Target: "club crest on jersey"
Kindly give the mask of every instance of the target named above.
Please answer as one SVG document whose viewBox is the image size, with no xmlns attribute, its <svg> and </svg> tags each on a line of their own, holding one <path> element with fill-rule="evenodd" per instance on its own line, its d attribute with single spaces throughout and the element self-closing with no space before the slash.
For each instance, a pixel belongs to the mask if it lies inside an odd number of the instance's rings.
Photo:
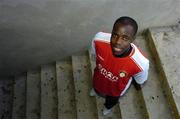
<svg viewBox="0 0 180 119">
<path fill-rule="evenodd" d="M 126 77 L 127 74 L 126 71 L 120 71 L 119 75 L 121 78 Z"/>
</svg>

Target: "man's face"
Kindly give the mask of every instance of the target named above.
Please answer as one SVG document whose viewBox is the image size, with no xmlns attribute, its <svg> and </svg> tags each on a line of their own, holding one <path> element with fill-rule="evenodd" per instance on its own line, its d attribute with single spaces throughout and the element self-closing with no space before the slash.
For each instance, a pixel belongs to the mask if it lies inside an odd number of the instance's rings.
<svg viewBox="0 0 180 119">
<path fill-rule="evenodd" d="M 115 26 L 112 31 L 111 40 L 111 42 L 110 42 L 113 54 L 113 55 L 117 56 L 123 54 L 125 50 L 126 51 L 130 46 L 131 41 L 132 42 L 134 38 L 133 37 L 133 27 L 129 25 L 116 24 L 118 25 L 115 25 Z"/>
</svg>

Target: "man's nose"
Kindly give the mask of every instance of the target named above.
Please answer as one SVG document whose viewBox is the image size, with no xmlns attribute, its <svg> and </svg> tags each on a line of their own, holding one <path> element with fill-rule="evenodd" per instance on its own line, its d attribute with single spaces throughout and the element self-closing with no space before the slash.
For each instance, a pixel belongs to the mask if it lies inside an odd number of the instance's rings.
<svg viewBox="0 0 180 119">
<path fill-rule="evenodd" d="M 120 38 L 118 39 L 116 39 L 116 44 L 122 44 L 123 42 L 124 41 Z"/>
</svg>

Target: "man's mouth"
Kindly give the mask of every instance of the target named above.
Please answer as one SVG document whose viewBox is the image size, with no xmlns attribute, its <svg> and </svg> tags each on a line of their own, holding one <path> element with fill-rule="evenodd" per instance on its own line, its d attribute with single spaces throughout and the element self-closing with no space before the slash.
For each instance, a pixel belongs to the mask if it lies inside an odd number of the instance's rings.
<svg viewBox="0 0 180 119">
<path fill-rule="evenodd" d="M 124 49 L 114 46 L 113 49 L 113 51 L 117 54 L 121 53 L 123 50 Z"/>
<path fill-rule="evenodd" d="M 121 48 L 113 47 L 114 51 L 117 52 L 121 52 L 123 50 Z"/>
</svg>

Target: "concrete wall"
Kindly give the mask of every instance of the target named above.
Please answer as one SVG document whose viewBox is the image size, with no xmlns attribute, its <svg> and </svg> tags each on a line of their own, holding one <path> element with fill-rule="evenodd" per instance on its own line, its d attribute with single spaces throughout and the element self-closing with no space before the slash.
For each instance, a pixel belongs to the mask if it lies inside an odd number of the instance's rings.
<svg viewBox="0 0 180 119">
<path fill-rule="evenodd" d="M 120 16 L 127 15 L 132 17 L 136 19 L 140 27 L 139 32 L 148 27 L 168 25 L 175 24 L 180 20 L 180 0 L 0 0 L 0 76 L 11 75 L 21 71 L 26 71 L 26 69 L 34 67 L 39 66 L 48 62 L 54 61 L 70 55 L 76 52 L 81 51 L 87 48 L 92 38 L 95 33 L 102 30 L 105 31 L 110 32 L 114 21 Z"/>
</svg>

